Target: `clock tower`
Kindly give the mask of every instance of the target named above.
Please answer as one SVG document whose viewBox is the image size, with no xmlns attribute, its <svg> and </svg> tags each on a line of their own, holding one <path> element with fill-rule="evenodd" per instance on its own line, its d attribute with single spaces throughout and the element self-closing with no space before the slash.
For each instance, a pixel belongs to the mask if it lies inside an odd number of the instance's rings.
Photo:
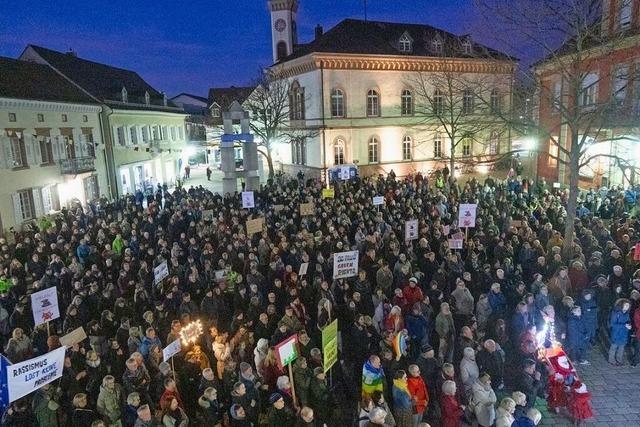
<svg viewBox="0 0 640 427">
<path fill-rule="evenodd" d="M 297 42 L 297 22 L 296 22 L 298 6 L 298 0 L 269 0 L 269 5 L 271 16 L 272 46 L 274 63 L 293 53 L 293 49 Z"/>
</svg>

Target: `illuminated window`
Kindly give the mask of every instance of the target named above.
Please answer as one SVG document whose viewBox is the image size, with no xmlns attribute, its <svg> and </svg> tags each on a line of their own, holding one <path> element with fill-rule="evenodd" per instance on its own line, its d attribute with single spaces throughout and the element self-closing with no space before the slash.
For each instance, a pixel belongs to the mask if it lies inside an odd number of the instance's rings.
<svg viewBox="0 0 640 427">
<path fill-rule="evenodd" d="M 401 98 L 401 114 L 404 115 L 413 115 L 413 100 L 411 91 L 405 89 L 405 90 L 402 91 Z"/>
<path fill-rule="evenodd" d="M 557 166 L 558 162 L 559 147 L 558 147 L 557 143 L 557 139 L 551 139 L 549 142 L 549 155 L 548 162 L 549 166 L 553 166 L 553 167 Z"/>
<path fill-rule="evenodd" d="M 472 152 L 472 142 L 471 138 L 468 138 L 468 137 L 463 139 L 462 144 L 462 156 L 471 156 Z"/>
<path fill-rule="evenodd" d="M 377 138 L 376 137 L 372 137 L 369 141 L 368 148 L 368 159 L 369 163 L 378 163 L 379 161 L 379 142 Z"/>
<path fill-rule="evenodd" d="M 367 116 L 372 117 L 376 117 L 380 116 L 380 101 L 378 92 L 374 90 L 369 90 L 367 94 Z"/>
<path fill-rule="evenodd" d="M 434 137 L 434 157 L 437 158 L 441 158 L 442 156 L 442 141 L 441 137 L 439 133 L 436 133 Z"/>
<path fill-rule="evenodd" d="M 439 89 L 434 90 L 433 101 L 433 111 L 435 115 L 442 115 L 444 111 L 444 97 L 442 93 Z"/>
<path fill-rule="evenodd" d="M 408 161 L 412 160 L 413 146 L 413 142 L 411 137 L 409 136 L 405 136 L 402 143 L 402 156 L 403 160 Z"/>
<path fill-rule="evenodd" d="M 463 91 L 463 96 L 462 113 L 465 114 L 472 114 L 474 109 L 474 98 L 473 91 L 468 88 Z"/>
<path fill-rule="evenodd" d="M 337 165 L 341 165 L 345 163 L 345 142 L 341 139 L 337 139 L 334 144 L 334 164 Z"/>
<path fill-rule="evenodd" d="M 344 95 L 341 89 L 333 89 L 331 92 L 331 117 L 344 117 L 345 108 L 344 107 Z"/>
</svg>

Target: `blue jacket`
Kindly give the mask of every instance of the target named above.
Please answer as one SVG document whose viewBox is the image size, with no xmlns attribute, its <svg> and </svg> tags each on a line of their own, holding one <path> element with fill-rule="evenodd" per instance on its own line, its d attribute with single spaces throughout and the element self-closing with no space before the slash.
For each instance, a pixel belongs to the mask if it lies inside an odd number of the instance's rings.
<svg viewBox="0 0 640 427">
<path fill-rule="evenodd" d="M 489 291 L 488 295 L 488 299 L 493 312 L 495 314 L 499 316 L 503 315 L 505 310 L 506 304 L 506 298 L 502 292 L 496 294 L 492 291 Z"/>
<path fill-rule="evenodd" d="M 526 416 L 523 416 L 515 420 L 511 427 L 535 427 L 534 423 L 531 419 Z"/>
<path fill-rule="evenodd" d="M 617 345 L 624 345 L 628 342 L 629 331 L 626 327 L 626 323 L 630 323 L 630 316 L 628 312 L 624 313 L 621 308 L 617 307 L 612 312 L 610 317 L 611 329 L 611 343 Z"/>
<path fill-rule="evenodd" d="M 90 246 L 84 243 L 78 246 L 76 252 L 79 262 L 83 265 L 87 258 L 90 254 Z"/>
<path fill-rule="evenodd" d="M 570 347 L 576 349 L 585 347 L 589 338 L 589 332 L 581 315 L 580 317 L 570 313 L 568 317 L 567 326 L 567 340 Z"/>
<path fill-rule="evenodd" d="M 418 341 L 419 342 L 426 336 L 428 328 L 428 323 L 425 317 L 421 315 L 415 315 L 411 313 L 405 316 L 405 321 L 406 327 L 410 337 Z"/>
<path fill-rule="evenodd" d="M 146 360 L 147 355 L 148 356 L 150 349 L 153 345 L 157 345 L 161 347 L 162 349 L 162 345 L 158 337 L 156 337 L 152 340 L 146 336 L 141 340 L 141 344 L 139 346 L 138 350 Z"/>
<path fill-rule="evenodd" d="M 397 409 L 412 409 L 413 405 L 410 395 L 404 391 L 400 389 L 393 385 L 392 390 L 392 394 L 394 406 Z"/>
<path fill-rule="evenodd" d="M 582 293 L 579 303 L 582 310 L 582 318 L 587 328 L 592 334 L 596 331 L 598 324 L 598 305 L 596 299 L 596 294 L 590 289 L 585 289 Z M 583 297 L 587 294 L 591 295 L 591 300 L 587 300 Z"/>
</svg>

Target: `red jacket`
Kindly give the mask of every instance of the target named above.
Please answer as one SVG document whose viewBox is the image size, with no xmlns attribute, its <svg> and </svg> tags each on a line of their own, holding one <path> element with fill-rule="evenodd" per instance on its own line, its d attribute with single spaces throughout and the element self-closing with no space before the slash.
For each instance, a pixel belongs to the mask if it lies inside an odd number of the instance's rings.
<svg viewBox="0 0 640 427">
<path fill-rule="evenodd" d="M 173 398 L 176 398 L 179 407 L 184 410 L 184 406 L 181 399 L 180 394 L 176 391 L 171 391 L 165 388 L 165 389 L 160 399 L 160 408 L 164 409 L 169 407 L 170 403 Z"/>
<path fill-rule="evenodd" d="M 444 395 L 441 399 L 441 406 L 442 418 L 441 427 L 459 427 L 463 424 L 461 424 L 463 412 L 458 403 L 455 396 Z"/>
<path fill-rule="evenodd" d="M 428 405 L 429 399 L 428 391 L 425 384 L 424 380 L 421 376 L 415 377 L 409 376 L 407 380 L 409 392 L 415 403 L 414 409 L 414 413 L 424 413 Z"/>
<path fill-rule="evenodd" d="M 407 301 L 407 306 L 410 310 L 415 303 L 420 303 L 423 299 L 423 294 L 421 289 L 416 285 L 413 289 L 410 285 L 406 285 L 403 290 L 403 295 Z"/>
</svg>

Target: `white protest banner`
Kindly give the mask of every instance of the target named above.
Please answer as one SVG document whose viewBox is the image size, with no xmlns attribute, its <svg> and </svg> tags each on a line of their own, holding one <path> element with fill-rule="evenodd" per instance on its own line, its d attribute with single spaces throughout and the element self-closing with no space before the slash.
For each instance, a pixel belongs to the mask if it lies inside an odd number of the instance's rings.
<svg viewBox="0 0 640 427">
<path fill-rule="evenodd" d="M 448 239 L 448 244 L 450 249 L 463 249 L 463 244 L 464 240 L 462 239 Z"/>
<path fill-rule="evenodd" d="M 349 180 L 350 178 L 350 168 L 348 167 L 341 167 L 339 171 L 339 176 L 341 180 Z"/>
<path fill-rule="evenodd" d="M 180 339 L 176 339 L 176 340 L 168 344 L 163 350 L 163 361 L 167 362 L 173 356 L 181 351 L 181 344 Z"/>
<path fill-rule="evenodd" d="M 307 261 L 306 263 L 302 263 L 300 266 L 298 275 L 301 276 L 303 276 L 307 274 L 308 267 L 309 263 Z"/>
<path fill-rule="evenodd" d="M 57 287 L 53 287 L 31 294 L 31 302 L 33 315 L 35 326 L 42 324 L 60 317 L 57 294 Z"/>
<path fill-rule="evenodd" d="M 416 220 L 410 220 L 405 222 L 405 241 L 417 240 L 418 236 L 418 221 Z"/>
<path fill-rule="evenodd" d="M 475 227 L 476 223 L 476 216 L 477 204 L 461 204 L 459 208 L 459 212 L 458 225 L 461 228 L 471 228 Z"/>
<path fill-rule="evenodd" d="M 64 362 L 66 347 L 63 346 L 44 355 L 21 362 L 6 366 L 7 382 L 10 403 L 35 391 L 41 387 L 61 377 L 63 372 Z"/>
<path fill-rule="evenodd" d="M 80 326 L 60 338 L 60 344 L 67 347 L 71 347 L 75 344 L 82 342 L 83 340 L 87 338 L 86 332 L 84 330 L 82 326 Z"/>
<path fill-rule="evenodd" d="M 373 198 L 373 204 L 374 206 L 383 205 L 384 203 L 384 196 L 376 196 L 374 197 Z"/>
<path fill-rule="evenodd" d="M 255 207 L 254 192 L 252 191 L 245 191 L 247 192 L 242 192 L 242 205 L 243 209 L 248 209 L 253 208 Z"/>
<path fill-rule="evenodd" d="M 357 275 L 358 271 L 358 267 L 359 251 L 349 251 L 347 252 L 335 253 L 333 260 L 333 278 L 335 279 L 353 277 Z"/>
<path fill-rule="evenodd" d="M 168 266 L 166 261 L 164 261 L 156 267 L 154 269 L 154 274 L 155 284 L 157 284 L 161 282 L 164 278 L 168 277 L 169 273 Z"/>
</svg>

